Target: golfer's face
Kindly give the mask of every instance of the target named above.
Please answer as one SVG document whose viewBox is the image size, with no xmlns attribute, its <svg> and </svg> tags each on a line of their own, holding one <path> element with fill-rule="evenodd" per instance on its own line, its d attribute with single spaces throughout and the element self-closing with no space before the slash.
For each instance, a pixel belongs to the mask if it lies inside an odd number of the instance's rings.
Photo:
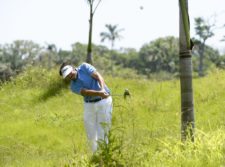
<svg viewBox="0 0 225 167">
<path fill-rule="evenodd" d="M 67 77 L 65 78 L 72 80 L 76 79 L 77 73 L 77 72 L 78 71 L 74 70 L 72 71 L 71 72 L 71 73 L 67 75 Z"/>
</svg>

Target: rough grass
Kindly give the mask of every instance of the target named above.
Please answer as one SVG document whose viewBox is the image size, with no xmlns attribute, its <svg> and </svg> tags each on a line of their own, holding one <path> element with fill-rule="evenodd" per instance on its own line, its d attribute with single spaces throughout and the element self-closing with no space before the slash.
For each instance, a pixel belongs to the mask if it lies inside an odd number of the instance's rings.
<svg viewBox="0 0 225 167">
<path fill-rule="evenodd" d="M 86 166 L 141 166 L 145 167 L 154 166 L 181 166 L 185 167 L 196 166 L 212 167 L 225 166 L 225 118 L 224 114 L 225 94 L 225 72 L 217 70 L 214 71 L 206 77 L 198 79 L 194 79 L 194 96 L 196 127 L 196 132 L 195 143 L 188 142 L 180 143 L 180 91 L 179 80 L 167 81 L 159 82 L 151 80 L 137 79 L 105 78 L 114 95 L 123 93 L 124 89 L 128 88 L 131 93 L 131 97 L 125 100 L 120 96 L 114 96 L 113 124 L 111 133 L 109 137 L 112 144 L 108 145 L 102 144 L 101 150 L 92 156 L 86 141 L 86 136 L 83 125 L 83 106 L 82 98 L 71 93 L 68 89 L 68 84 L 62 82 L 55 70 L 49 72 L 44 69 L 37 69 L 33 68 L 22 74 L 10 82 L 3 84 L 0 89 L 0 166 L 42 167 L 53 166 L 75 166 L 79 167 Z"/>
</svg>

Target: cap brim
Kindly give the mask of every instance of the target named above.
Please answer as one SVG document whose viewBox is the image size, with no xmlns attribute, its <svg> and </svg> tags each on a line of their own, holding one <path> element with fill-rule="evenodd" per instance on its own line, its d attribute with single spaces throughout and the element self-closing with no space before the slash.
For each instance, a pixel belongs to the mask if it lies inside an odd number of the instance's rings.
<svg viewBox="0 0 225 167">
<path fill-rule="evenodd" d="M 64 70 L 66 71 L 63 71 L 62 75 L 64 79 L 65 78 L 73 71 L 73 69 L 70 65 L 69 67 L 66 67 L 68 68 Z"/>
</svg>

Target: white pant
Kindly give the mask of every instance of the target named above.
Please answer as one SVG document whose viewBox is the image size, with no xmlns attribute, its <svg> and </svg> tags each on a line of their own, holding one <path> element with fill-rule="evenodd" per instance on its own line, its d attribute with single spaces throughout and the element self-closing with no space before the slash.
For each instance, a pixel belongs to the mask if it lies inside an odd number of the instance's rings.
<svg viewBox="0 0 225 167">
<path fill-rule="evenodd" d="M 92 148 L 92 150 L 94 153 L 97 149 L 97 141 L 101 139 L 102 140 L 107 140 L 107 138 L 105 138 L 105 134 L 107 134 L 111 125 L 112 111 L 112 100 L 111 96 L 107 98 L 95 103 L 84 103 L 84 122 L 87 135 L 87 136 Z"/>
</svg>

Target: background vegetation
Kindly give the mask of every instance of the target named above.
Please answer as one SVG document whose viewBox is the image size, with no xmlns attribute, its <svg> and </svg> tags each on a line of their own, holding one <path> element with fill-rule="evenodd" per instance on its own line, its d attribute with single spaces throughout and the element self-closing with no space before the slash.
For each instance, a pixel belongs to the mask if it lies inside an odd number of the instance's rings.
<svg viewBox="0 0 225 167">
<path fill-rule="evenodd" d="M 25 72 L 7 82 L 2 83 L 0 91 L 1 107 L 0 116 L 0 166 L 19 166 L 23 167 L 40 166 L 74 166 L 78 167 L 87 166 L 123 166 L 182 166 L 186 167 L 193 166 L 225 166 L 225 118 L 224 114 L 225 84 L 225 72 L 221 70 L 214 70 L 206 77 L 194 79 L 195 114 L 196 118 L 196 139 L 195 143 L 190 142 L 180 143 L 180 103 L 179 80 L 175 79 L 168 81 L 159 81 L 155 80 L 130 78 L 129 80 L 118 77 L 105 77 L 113 94 L 121 94 L 127 87 L 131 93 L 131 98 L 125 100 L 120 96 L 113 96 L 114 103 L 113 120 L 112 130 L 109 137 L 110 141 L 110 145 L 101 144 L 101 148 L 98 153 L 92 156 L 86 142 L 86 138 L 83 125 L 83 103 L 81 98 L 72 94 L 68 88 L 68 83 L 64 83 L 58 75 L 58 70 L 45 68 L 28 67 Z"/>
<path fill-rule="evenodd" d="M 179 72 L 178 65 L 179 58 L 178 39 L 174 37 L 170 36 L 169 37 L 159 38 L 142 46 L 139 51 L 132 48 L 122 48 L 119 50 L 109 49 L 102 45 L 93 45 L 92 51 L 94 64 L 101 72 L 115 76 L 128 76 L 138 74 L 138 76 L 143 76 L 147 78 L 153 78 L 155 77 L 163 79 L 171 79 L 178 76 Z M 28 66 L 33 66 L 44 67 L 50 69 L 57 66 L 58 67 L 62 62 L 67 61 L 75 65 L 78 65 L 86 60 L 87 50 L 87 44 L 76 43 L 71 45 L 72 49 L 71 51 L 59 49 L 53 43 L 46 46 L 41 46 L 38 44 L 31 41 L 18 40 L 10 44 L 6 44 L 0 45 L 0 79 L 3 81 L 8 80 L 22 71 Z M 225 69 L 225 55 L 221 55 L 218 51 L 205 44 L 204 49 L 204 69 L 202 66 L 202 69 L 205 76 L 211 70 L 215 68 Z M 200 54 L 197 42 L 192 52 L 193 58 L 193 67 L 196 74 L 199 72 L 199 61 Z"/>
</svg>

